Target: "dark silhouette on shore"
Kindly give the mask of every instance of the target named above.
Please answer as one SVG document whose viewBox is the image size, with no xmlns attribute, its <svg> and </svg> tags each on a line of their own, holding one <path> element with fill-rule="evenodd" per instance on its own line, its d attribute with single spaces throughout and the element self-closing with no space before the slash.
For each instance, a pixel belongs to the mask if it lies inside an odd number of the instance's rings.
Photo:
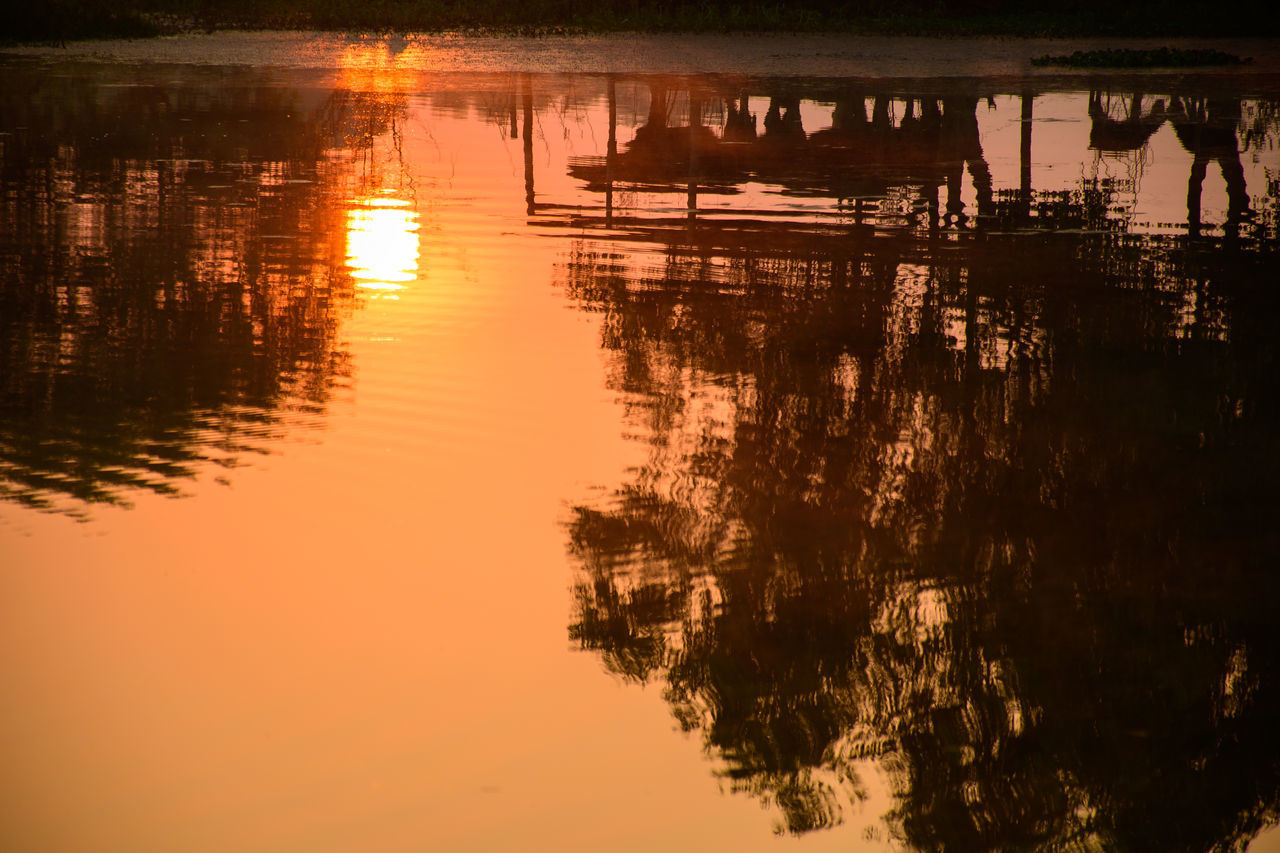
<svg viewBox="0 0 1280 853">
<path fill-rule="evenodd" d="M 776 0 L 769 2 L 725 0 L 604 0 L 588 5 L 567 0 L 527 0 L 519 5 L 497 0 L 473 0 L 465 4 L 412 0 L 386 0 L 376 3 L 309 0 L 125 0 L 107 5 L 95 0 L 48 0 L 42 3 L 10 3 L 0 13 L 0 41 L 62 42 L 89 38 L 131 38 L 222 29 L 305 29 L 389 32 L 452 32 L 478 28 L 492 33 L 629 32 L 797 32 L 919 35 L 1090 36 L 1265 36 L 1278 34 L 1270 6 L 1258 0 L 1241 0 L 1209 7 L 1201 2 L 1135 2 L 1120 4 L 1081 0 L 1066 5 L 1045 0 L 962 0 L 941 4 L 919 0 L 900 0 L 889 6 L 878 0 Z"/>
</svg>

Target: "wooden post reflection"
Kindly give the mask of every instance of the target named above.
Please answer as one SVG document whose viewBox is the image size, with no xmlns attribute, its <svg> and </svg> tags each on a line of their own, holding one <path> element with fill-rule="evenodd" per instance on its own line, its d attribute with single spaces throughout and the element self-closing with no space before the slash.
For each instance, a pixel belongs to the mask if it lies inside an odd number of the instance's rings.
<svg viewBox="0 0 1280 853">
<path fill-rule="evenodd" d="M 1020 180 L 1019 213 L 1025 220 L 1030 218 L 1032 183 L 1031 162 L 1033 109 L 1034 96 L 1024 89 L 1021 95 L 1020 154 Z"/>
<path fill-rule="evenodd" d="M 513 82 L 509 104 L 509 132 L 511 140 L 519 138 L 518 125 L 517 91 L 519 84 L 518 76 Z"/>
<path fill-rule="evenodd" d="M 616 81 L 614 75 L 609 75 L 607 85 L 607 94 L 609 117 L 607 150 L 606 155 L 606 226 L 611 228 L 613 212 L 613 190 L 615 162 L 617 154 L 617 138 L 616 134 L 617 116 Z"/>
<path fill-rule="evenodd" d="M 936 237 L 938 230 L 943 226 L 941 195 L 945 177 L 935 177 L 931 180 L 927 199 L 931 236 Z M 936 126 L 941 120 L 940 108 L 936 98 L 922 98 L 920 104 L 921 120 L 929 125 Z"/>
<path fill-rule="evenodd" d="M 533 102 L 531 78 L 527 72 L 521 75 L 523 106 L 523 130 L 524 136 L 523 143 L 526 204 L 527 214 L 531 216 L 535 213 L 534 177 L 532 141 L 533 133 Z"/>
<path fill-rule="evenodd" d="M 697 149 L 698 133 L 701 127 L 701 102 L 691 88 L 689 95 L 689 159 L 687 205 L 687 215 L 689 226 L 694 225 L 696 219 L 697 197 L 697 183 L 698 153 Z"/>
</svg>

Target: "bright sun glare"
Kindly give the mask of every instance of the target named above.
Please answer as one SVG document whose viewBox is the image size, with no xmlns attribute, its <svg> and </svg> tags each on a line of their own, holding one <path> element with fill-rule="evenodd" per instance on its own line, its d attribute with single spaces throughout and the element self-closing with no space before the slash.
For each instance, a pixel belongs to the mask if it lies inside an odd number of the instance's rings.
<svg viewBox="0 0 1280 853">
<path fill-rule="evenodd" d="M 392 291 L 403 289 L 404 283 L 417 279 L 419 254 L 417 213 L 411 209 L 407 201 L 385 196 L 375 196 L 357 200 L 347 217 L 347 264 L 358 287 L 369 290 Z"/>
</svg>

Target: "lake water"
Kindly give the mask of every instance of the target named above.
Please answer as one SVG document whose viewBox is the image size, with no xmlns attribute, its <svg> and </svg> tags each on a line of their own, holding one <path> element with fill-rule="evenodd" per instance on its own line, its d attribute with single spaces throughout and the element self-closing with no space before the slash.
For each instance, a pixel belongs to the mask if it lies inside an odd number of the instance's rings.
<svg viewBox="0 0 1280 853">
<path fill-rule="evenodd" d="M 1280 75 L 1267 63 L 1242 74 L 1069 75 L 938 61 L 918 71 L 892 49 L 828 72 L 810 45 L 796 63 L 751 43 L 767 74 L 727 47 L 657 56 L 620 40 L 558 41 L 553 63 L 521 59 L 522 42 L 259 36 L 0 54 L 0 839 L 7 851 L 1276 849 L 1280 816 L 1280 362 Z"/>
</svg>

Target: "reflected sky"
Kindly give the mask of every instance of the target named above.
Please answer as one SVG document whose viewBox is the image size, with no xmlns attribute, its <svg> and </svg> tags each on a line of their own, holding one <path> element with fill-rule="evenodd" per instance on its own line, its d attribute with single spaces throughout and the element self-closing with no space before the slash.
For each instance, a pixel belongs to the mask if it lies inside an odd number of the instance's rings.
<svg viewBox="0 0 1280 853">
<path fill-rule="evenodd" d="M 413 42 L 353 42 L 337 73 L 273 69 L 0 63 L 0 599 L 0 671 L 13 696 L 0 719 L 4 846 L 47 850 L 650 849 L 1239 849 L 1275 822 L 1280 806 L 1274 727 L 1280 662 L 1271 627 L 1277 496 L 1274 317 L 1280 163 L 1279 82 L 1251 76 L 1249 89 L 1183 75 L 1143 81 L 808 79 L 740 76 L 449 74 L 430 68 Z"/>
</svg>

